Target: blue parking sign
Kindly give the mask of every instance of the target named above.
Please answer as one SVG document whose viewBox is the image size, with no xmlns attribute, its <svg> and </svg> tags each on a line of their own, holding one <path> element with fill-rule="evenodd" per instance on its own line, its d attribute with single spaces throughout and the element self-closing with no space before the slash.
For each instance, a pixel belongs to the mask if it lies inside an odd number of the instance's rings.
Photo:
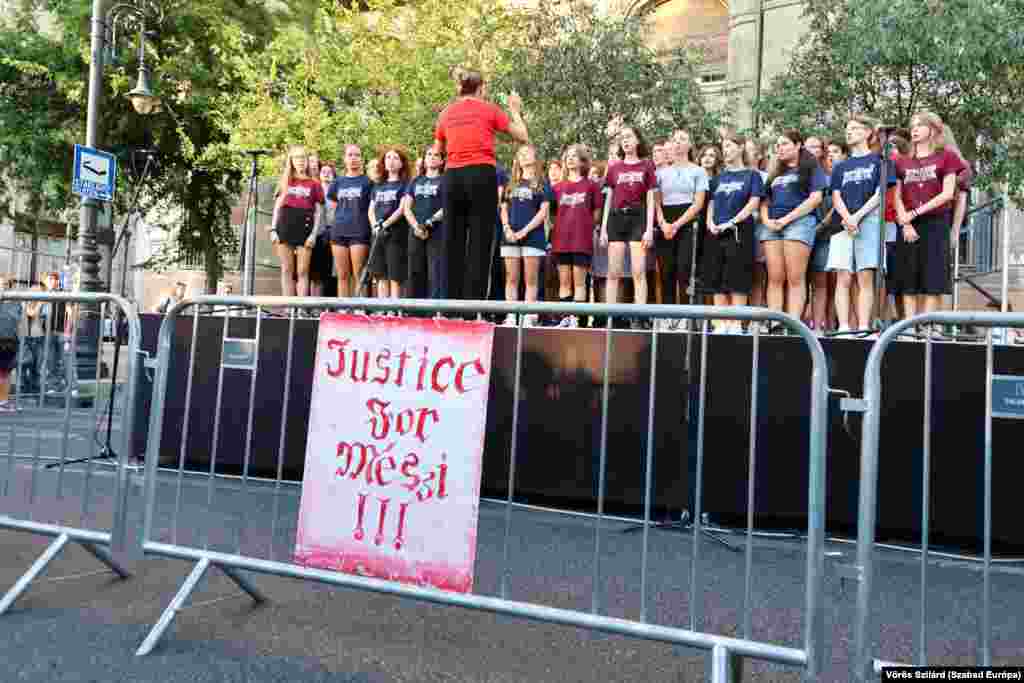
<svg viewBox="0 0 1024 683">
<path fill-rule="evenodd" d="M 90 198 L 108 202 L 113 200 L 116 183 L 117 163 L 116 157 L 108 153 L 88 147 L 75 144 L 74 172 L 72 186 L 72 192 L 84 198 Z"/>
<path fill-rule="evenodd" d="M 992 375 L 992 417 L 1001 418 L 1024 419 L 1024 375 Z"/>
</svg>

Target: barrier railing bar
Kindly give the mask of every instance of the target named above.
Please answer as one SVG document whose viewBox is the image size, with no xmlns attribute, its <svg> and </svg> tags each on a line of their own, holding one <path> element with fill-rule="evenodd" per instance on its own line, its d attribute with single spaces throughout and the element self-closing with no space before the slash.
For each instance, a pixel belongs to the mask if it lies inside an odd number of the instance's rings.
<svg viewBox="0 0 1024 683">
<path fill-rule="evenodd" d="M 287 421 L 289 406 L 292 366 L 292 353 L 287 353 L 283 390 L 283 400 L 280 426 L 279 445 L 276 464 L 276 475 L 274 492 L 269 555 L 272 560 L 275 555 L 275 543 L 277 531 L 277 524 L 279 519 L 280 493 L 283 476 L 284 453 L 287 433 Z M 292 307 L 289 311 L 288 348 L 292 349 L 293 345 L 297 310 Z"/>
<path fill-rule="evenodd" d="M 91 438 L 90 453 L 90 459 L 86 463 L 86 471 L 83 486 L 83 496 L 80 523 L 84 525 L 88 519 L 89 505 L 91 498 L 91 479 L 95 462 L 99 449 L 98 438 Z M 92 421 L 93 425 L 99 425 L 100 405 L 99 400 L 94 400 Z M 98 343 L 95 361 L 97 368 L 101 367 L 102 355 L 102 343 Z M 101 302 L 100 307 L 100 319 L 102 320 L 107 306 L 107 302 Z"/>
<path fill-rule="evenodd" d="M 924 403 L 922 469 L 922 507 L 921 511 L 922 527 L 920 574 L 920 591 L 918 649 L 917 661 L 919 666 L 927 666 L 927 572 L 929 556 L 930 518 L 931 416 L 932 371 L 933 345 L 931 335 L 926 335 L 924 369 Z"/>
<path fill-rule="evenodd" d="M 984 452 L 984 542 L 983 593 L 983 610 L 981 642 L 981 666 L 991 666 L 991 597 L 992 523 L 992 457 L 993 453 L 992 414 L 993 409 L 992 384 L 994 357 L 992 327 L 987 330 L 986 348 Z"/>
<path fill-rule="evenodd" d="M 214 424 L 208 480 L 207 502 L 206 509 L 208 514 L 213 514 L 213 499 L 216 486 L 216 464 L 219 446 L 220 428 L 224 378 L 224 360 L 223 356 L 224 340 L 228 335 L 228 329 L 230 317 L 224 315 L 220 345 L 221 355 L 219 366 L 214 418 Z M 204 548 L 209 550 L 210 536 L 208 525 L 204 525 Z"/>
<path fill-rule="evenodd" d="M 190 428 L 190 411 L 194 378 L 194 369 L 198 337 L 199 315 L 199 308 L 194 306 L 186 385 L 185 402 L 183 415 L 182 434 L 179 455 L 179 460 L 177 484 L 175 500 L 175 508 L 174 521 L 172 529 L 172 542 L 177 543 L 178 523 L 180 512 L 184 469 Z"/>
<path fill-rule="evenodd" d="M 757 425 L 758 416 L 759 354 L 760 330 L 758 325 L 753 325 L 752 365 L 751 374 L 751 390 L 750 399 L 751 403 L 749 460 L 748 473 L 747 528 L 745 554 L 745 576 L 743 606 L 743 620 L 742 631 L 744 638 L 750 638 L 751 624 L 752 561 L 754 526 Z"/>
<path fill-rule="evenodd" d="M 3 487 L 3 497 L 6 498 L 9 494 L 9 489 L 11 480 L 14 474 L 14 466 L 16 442 L 15 423 L 11 420 L 9 434 L 9 448 L 7 456 L 7 470 Z"/>
<path fill-rule="evenodd" d="M 599 489 L 599 510 L 595 532 L 595 551 L 598 561 L 606 474 L 608 408 L 610 377 L 611 324 L 613 315 L 627 315 L 645 317 L 686 317 L 705 321 L 702 336 L 703 357 L 700 417 L 705 418 L 708 330 L 709 319 L 777 321 L 795 330 L 811 351 L 813 364 L 810 486 L 819 488 L 809 496 L 808 558 L 806 596 L 805 648 L 799 651 L 808 681 L 816 677 L 820 668 L 823 615 L 822 605 L 824 484 L 825 409 L 827 382 L 825 358 L 819 343 L 801 323 L 779 312 L 739 307 L 575 304 L 526 304 L 498 302 L 410 300 L 400 302 L 349 298 L 342 305 L 370 312 L 390 310 L 463 314 L 469 312 L 529 314 L 535 312 L 607 316 L 604 390 L 602 398 L 602 467 Z M 207 558 L 212 565 L 314 580 L 412 597 L 420 590 L 432 595 L 428 600 L 456 606 L 468 606 L 504 614 L 520 614 L 518 603 L 498 598 L 457 595 L 381 581 L 382 588 L 373 587 L 376 580 L 228 554 L 148 541 L 152 528 L 154 492 L 161 436 L 158 428 L 152 431 L 147 454 L 147 515 L 145 553 L 200 561 Z M 232 306 L 338 307 L 338 300 L 273 297 L 203 297 L 174 304 L 161 325 L 158 365 L 165 364 L 170 355 L 175 316 L 186 306 L 218 304 Z M 594 628 L 602 631 L 629 634 L 636 628 L 646 629 L 640 637 L 651 639 L 649 629 L 665 628 L 602 616 L 527 604 L 525 618 Z M 155 404 L 163 403 L 169 378 L 165 366 L 157 376 Z M 694 593 L 692 621 L 700 621 L 695 595 L 696 569 L 699 565 L 699 540 L 691 572 L 691 587 Z M 723 642 L 734 656 L 747 656 L 743 647 L 774 647 L 748 641 L 739 641 L 740 649 Z M 685 635 L 664 641 L 690 645 L 692 638 L 706 635 L 677 629 Z M 594 608 L 599 607 L 600 565 L 595 562 Z M 223 401 L 223 364 L 218 381 L 217 412 Z M 699 426 L 699 470 L 702 465 L 704 430 Z M 694 533 L 699 536 L 702 520 L 698 502 Z M 609 628 L 605 621 L 625 622 L 631 629 Z M 207 475 L 211 481 L 218 475 L 211 456 L 212 471 Z M 551 611 L 569 615 L 567 621 L 552 615 Z M 165 410 L 162 405 L 154 405 L 154 415 Z M 693 646 L 709 649 L 710 640 Z M 776 661 L 771 657 L 749 654 L 754 657 Z M 696 498 L 700 500 L 701 488 L 698 481 Z M 478 603 L 463 605 L 463 599 Z M 481 607 L 487 600 L 495 604 Z"/>
<path fill-rule="evenodd" d="M 143 656 L 150 653 L 180 610 L 184 607 L 185 603 L 210 566 L 210 560 L 204 557 L 197 562 L 173 599 L 158 621 L 136 652 L 136 656 Z"/>
<path fill-rule="evenodd" d="M 37 473 L 40 461 L 41 441 L 41 427 L 37 426 L 35 436 L 35 446 L 33 454 L 32 465 L 29 486 L 28 506 L 29 505 L 28 513 L 30 521 L 35 521 L 35 501 L 37 490 Z"/>
<path fill-rule="evenodd" d="M 697 631 L 700 620 L 700 612 L 697 593 L 697 573 L 699 565 L 699 553 L 702 530 L 702 484 L 704 448 L 704 426 L 706 403 L 706 391 L 709 320 L 705 319 L 702 326 L 701 340 L 700 383 L 698 402 L 698 425 L 694 504 L 694 512 L 692 522 L 692 538 L 690 592 L 690 629 Z"/>
<path fill-rule="evenodd" d="M 51 351 L 51 346 L 53 342 L 52 330 L 56 309 L 52 302 L 50 303 L 44 331 L 42 372 L 39 381 L 39 391 L 37 399 L 37 405 L 40 409 L 44 406 L 46 393 L 46 388 L 49 378 L 49 370 Z"/>
<path fill-rule="evenodd" d="M 820 680 L 825 664 L 824 553 L 828 419 L 828 364 L 823 349 L 808 328 L 796 321 L 786 321 L 787 326 L 801 336 L 812 358 L 812 379 L 811 383 L 808 482 L 808 519 L 805 600 L 804 648 L 808 658 L 803 678 L 808 682 Z"/>
<path fill-rule="evenodd" d="M 516 344 L 514 373 L 513 406 L 507 496 L 507 502 L 505 510 L 505 524 L 503 542 L 503 560 L 500 589 L 501 598 L 507 598 L 508 581 L 510 566 L 509 548 L 511 536 L 512 512 L 514 493 L 517 458 L 520 386 L 522 363 L 523 325 L 523 316 L 517 316 Z"/>
<path fill-rule="evenodd" d="M 598 483 L 597 513 L 594 522 L 594 554 L 592 588 L 592 613 L 596 615 L 600 612 L 600 558 L 601 536 L 603 529 L 604 505 L 606 482 L 608 422 L 609 416 L 610 364 L 612 349 L 612 319 L 609 315 L 605 321 L 605 349 L 603 363 L 602 396 L 601 401 L 601 426 Z"/>
<path fill-rule="evenodd" d="M 33 580 L 37 578 L 68 543 L 70 539 L 67 533 L 58 536 L 35 561 L 27 571 L 19 578 L 11 589 L 0 600 L 0 615 L 5 614 L 8 610 L 27 589 Z"/>
<path fill-rule="evenodd" d="M 651 337 L 651 365 L 649 383 L 649 395 L 647 429 L 645 465 L 644 520 L 642 532 L 641 583 L 640 589 L 641 609 L 640 622 L 647 622 L 647 586 L 649 539 L 651 516 L 651 505 L 653 476 L 654 424 L 656 389 L 656 378 L 658 339 L 657 325 L 655 325 Z"/>
<path fill-rule="evenodd" d="M 63 431 L 56 489 L 56 498 L 60 501 L 63 497 L 63 477 L 68 453 L 70 428 L 72 399 L 74 395 L 73 359 L 76 358 L 78 339 L 78 324 L 73 324 L 71 328 L 70 351 L 66 354 L 65 367 L 65 378 Z M 99 390 L 101 383 L 100 369 L 101 365 L 97 362 L 93 400 L 94 404 L 99 402 Z M 103 309 L 101 305 L 97 339 L 97 349 L 101 354 L 103 343 Z M 111 389 L 115 379 L 111 377 Z"/>
<path fill-rule="evenodd" d="M 881 413 L 881 367 L 886 350 L 905 330 L 923 324 L 984 326 L 989 328 L 987 353 L 992 353 L 991 327 L 1024 327 L 1024 314 L 980 312 L 932 312 L 894 323 L 882 333 L 871 349 L 864 373 L 864 400 L 868 407 L 863 418 L 861 448 L 861 470 L 858 508 L 857 567 L 860 575 L 854 626 L 854 650 L 851 659 L 852 679 L 861 683 L 870 681 L 875 672 L 875 660 L 871 653 L 871 625 L 870 612 L 873 576 L 873 556 L 877 507 L 878 455 Z M 986 528 L 985 539 L 987 554 L 984 572 L 987 582 L 991 564 L 991 517 L 991 510 L 986 506 Z M 991 486 L 991 419 L 986 421 L 986 486 Z M 991 377 L 987 377 L 987 400 L 991 401 Z M 982 642 L 987 643 L 989 629 L 983 626 Z M 991 605 L 987 601 L 982 610 Z"/>
<path fill-rule="evenodd" d="M 257 306 L 256 313 L 255 338 L 254 347 L 254 364 L 251 371 L 245 446 L 242 480 L 242 491 L 243 499 L 247 499 L 249 491 L 249 472 L 252 449 L 252 438 L 257 382 L 260 365 L 259 361 L 261 340 L 262 309 Z M 245 510 L 239 510 L 239 524 L 236 542 L 236 553 L 240 553 L 245 529 Z M 292 348 L 288 347 L 286 354 L 289 358 L 292 354 Z M 225 315 L 225 320 L 229 320 L 229 316 Z"/>
<path fill-rule="evenodd" d="M 145 544 L 145 551 L 159 556 L 197 562 L 193 575 L 202 563 L 271 575 L 287 578 L 306 579 L 322 583 L 411 599 L 430 603 L 460 607 L 559 625 L 580 627 L 607 633 L 710 650 L 717 645 L 725 647 L 735 657 L 753 658 L 790 666 L 805 666 L 807 661 L 806 653 L 799 649 L 695 632 L 675 627 L 647 624 L 606 616 L 479 595 L 454 593 L 356 575 L 316 569 L 252 558 L 238 557 L 212 551 L 193 550 L 167 544 L 150 542 Z"/>
</svg>

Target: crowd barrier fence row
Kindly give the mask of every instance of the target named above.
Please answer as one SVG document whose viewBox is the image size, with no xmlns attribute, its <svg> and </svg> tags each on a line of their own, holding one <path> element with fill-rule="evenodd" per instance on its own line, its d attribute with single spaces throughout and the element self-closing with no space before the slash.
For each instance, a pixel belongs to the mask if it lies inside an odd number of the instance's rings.
<svg viewBox="0 0 1024 683">
<path fill-rule="evenodd" d="M 41 343 L 27 344 L 24 327 L 20 328 L 11 401 L 16 411 L 8 414 L 6 439 L 0 438 L 0 452 L 6 455 L 0 490 L 0 527 L 55 539 L 0 600 L 0 614 L 5 613 L 71 542 L 82 547 L 121 578 L 127 578 L 139 550 L 137 531 L 133 539 L 127 515 L 129 490 L 131 431 L 140 364 L 141 324 L 134 305 L 112 294 L 60 293 L 5 291 L 0 292 L 0 303 L 46 303 L 53 309 L 62 304 L 76 321 L 66 336 L 53 329 L 54 314 L 48 315 Z M 106 384 L 98 373 L 105 360 L 102 330 L 115 313 L 127 326 L 123 401 L 120 415 L 115 467 L 103 467 L 97 462 L 111 459 L 98 449 L 107 418 L 102 412 L 117 395 L 118 378 L 111 374 Z M 80 380 L 75 369 L 81 354 L 98 369 L 95 382 Z M 31 360 L 32 367 L 41 369 L 41 375 L 34 378 L 28 370 L 32 353 L 43 357 Z M 84 384 L 92 382 L 92 392 L 83 391 Z M 95 350 L 87 343 L 86 335 L 91 335 Z M 83 444 L 82 431 L 90 436 Z M 91 395 L 91 406 L 83 397 Z"/>
<path fill-rule="evenodd" d="M 159 332 L 153 400 L 146 457 L 142 554 L 194 562 L 191 572 L 138 650 L 139 656 L 151 652 L 208 570 L 216 566 L 258 603 L 266 598 L 240 571 L 302 579 L 366 591 L 697 648 L 710 653 L 711 679 L 717 683 L 738 680 L 744 659 L 762 660 L 799 668 L 806 680 L 818 680 L 821 671 L 824 633 L 823 599 L 827 372 L 825 354 L 811 331 L 798 320 L 777 312 L 747 307 L 576 304 L 522 304 L 498 302 L 350 299 L 342 307 L 367 312 L 399 311 L 405 314 L 467 316 L 479 314 L 569 314 L 606 319 L 597 508 L 593 521 L 593 595 L 589 611 L 511 599 L 508 574 L 503 569 L 497 595 L 459 594 L 301 566 L 276 557 L 272 530 L 269 557 L 246 524 L 280 529 L 284 429 L 278 446 L 276 479 L 259 481 L 250 475 L 258 361 L 253 367 L 245 416 L 226 426 L 220 419 L 224 401 L 225 366 L 219 366 L 216 388 L 195 385 L 199 314 L 203 309 L 255 314 L 254 357 L 259 358 L 261 323 L 267 311 L 289 311 L 285 387 L 290 386 L 296 325 L 301 311 L 341 309 L 338 299 L 206 296 L 180 302 L 168 311 Z M 689 319 L 702 325 L 703 330 L 686 336 L 701 355 L 698 404 L 699 421 L 704 419 L 709 326 L 711 319 L 781 323 L 806 346 L 811 357 L 808 510 L 802 644 L 798 648 L 752 640 L 750 626 L 756 423 L 756 408 L 751 420 L 749 511 L 745 557 L 745 592 L 742 599 L 743 623 L 735 626 L 737 638 L 703 632 L 700 559 L 702 538 L 701 479 L 704 460 L 704 431 L 701 423 L 697 430 L 695 503 L 691 552 L 689 628 L 652 623 L 647 593 L 652 491 L 653 425 L 656 382 L 667 381 L 657 371 L 659 331 L 650 332 L 650 384 L 640 559 L 639 619 L 610 616 L 600 600 L 604 539 L 608 420 L 609 369 L 613 351 L 612 317 Z M 161 466 L 161 445 L 172 355 L 178 320 L 191 314 L 192 322 L 182 441 L 176 469 Z M 216 405 L 205 485 L 193 486 L 196 474 L 185 471 L 189 413 L 198 390 L 216 392 Z M 504 506 L 503 567 L 508 567 L 516 471 L 519 391 L 523 359 L 522 315 L 516 333 L 515 374 L 507 499 Z M 243 475 L 229 477 L 217 471 L 219 434 L 225 429 L 238 429 L 245 426 Z M 236 503 L 237 533 L 230 539 L 218 530 L 217 512 L 230 506 L 229 498 Z M 184 541 L 189 525 L 181 519 L 185 510 L 205 507 L 206 527 Z M 752 369 L 756 377 L 760 351 L 758 325 L 753 325 Z M 228 339 L 231 316 L 225 314 L 219 344 Z M 286 392 L 280 418 L 284 425 L 290 409 Z M 273 501 L 262 508 L 255 501 L 259 495 L 270 495 Z M 757 406 L 757 382 L 751 382 L 752 405 Z M 259 522 L 257 509 L 273 516 Z"/>
<path fill-rule="evenodd" d="M 984 482 L 984 504 L 981 613 L 976 664 L 983 666 L 992 666 L 992 505 L 994 330 L 1002 328 L 1024 328 L 1024 314 L 951 312 L 935 312 L 895 323 L 887 329 L 873 345 L 865 367 L 863 399 L 848 401 L 847 408 L 864 412 L 862 430 L 856 571 L 858 580 L 852 678 L 860 683 L 876 680 L 881 667 L 893 665 L 875 658 L 871 615 L 878 498 L 880 428 L 882 416 L 882 367 L 887 353 L 901 334 L 921 325 L 968 325 L 986 329 L 985 411 L 982 462 Z M 924 374 L 923 392 L 924 398 L 921 497 L 920 593 L 917 612 L 915 666 L 928 665 L 928 601 L 927 597 L 929 566 L 934 560 L 929 555 L 930 525 L 931 435 L 933 376 L 932 369 L 934 344 L 929 334 L 925 335 Z"/>
</svg>

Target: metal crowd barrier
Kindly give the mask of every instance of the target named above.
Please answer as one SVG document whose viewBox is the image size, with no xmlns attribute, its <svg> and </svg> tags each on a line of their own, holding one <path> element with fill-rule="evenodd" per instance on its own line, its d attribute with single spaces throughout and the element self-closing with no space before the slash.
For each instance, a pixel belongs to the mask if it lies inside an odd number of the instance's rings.
<svg viewBox="0 0 1024 683">
<path fill-rule="evenodd" d="M 138 537 L 129 536 L 128 505 L 132 429 L 138 373 L 141 326 L 135 306 L 112 294 L 58 293 L 4 291 L 0 293 L 0 303 L 48 303 L 52 313 L 57 305 L 65 305 L 67 317 L 77 321 L 66 336 L 59 336 L 52 326 L 54 315 L 48 316 L 44 336 L 32 342 L 21 325 L 11 401 L 15 410 L 0 414 L 0 460 L 7 460 L 0 477 L 0 528 L 47 536 L 55 539 L 0 600 L 0 614 L 5 613 L 70 542 L 82 547 L 121 578 L 127 578 L 138 551 Z M 103 342 L 104 321 L 118 309 L 127 323 L 127 349 L 119 354 L 125 370 L 123 398 L 116 431 L 107 409 L 117 394 L 117 378 L 112 373 L 106 383 L 100 378 L 99 367 L 108 360 L 111 344 Z M 91 393 L 77 376 L 76 365 L 82 355 L 96 364 L 97 376 Z M 116 461 L 101 449 L 108 418 L 115 435 Z M 97 341 L 94 353 L 85 336 L 92 332 Z M 63 376 L 53 383 L 53 370 Z M 41 369 L 41 376 L 32 377 L 35 368 Z"/>
<path fill-rule="evenodd" d="M 986 396 L 983 459 L 984 476 L 983 583 L 979 648 L 977 665 L 992 666 L 991 578 L 992 566 L 992 439 L 993 397 L 992 384 L 994 367 L 993 330 L 1002 328 L 1005 339 L 1007 328 L 1024 328 L 1024 314 L 948 312 L 935 312 L 895 323 L 882 334 L 871 350 L 864 372 L 864 397 L 858 409 L 863 409 L 856 571 L 859 582 L 857 595 L 852 678 L 861 683 L 876 680 L 880 667 L 895 665 L 875 658 L 872 652 L 872 624 L 870 612 L 872 597 L 876 524 L 880 429 L 882 414 L 882 366 L 890 344 L 909 329 L 921 325 L 969 325 L 987 328 L 986 343 Z M 925 335 L 923 447 L 920 569 L 920 592 L 918 612 L 915 665 L 924 666 L 928 664 L 927 609 L 928 570 L 930 562 L 929 533 L 931 460 L 930 443 L 933 342 Z"/>
<path fill-rule="evenodd" d="M 819 680 L 823 664 L 824 614 L 823 597 L 827 387 L 826 359 L 820 343 L 800 321 L 781 313 L 750 307 L 568 304 L 521 304 L 497 302 L 206 296 L 180 302 L 169 310 L 160 327 L 145 476 L 145 512 L 142 546 L 144 555 L 179 559 L 194 563 L 190 573 L 136 653 L 141 656 L 151 652 L 208 570 L 217 566 L 257 603 L 267 599 L 241 571 L 309 580 L 354 589 L 697 648 L 710 653 L 711 680 L 717 683 L 739 680 L 745 658 L 800 668 L 806 680 Z M 498 595 L 458 594 L 359 576 L 308 568 L 280 559 L 275 549 L 275 532 L 288 524 L 280 518 L 285 486 L 282 475 L 285 440 L 283 427 L 277 451 L 276 478 L 257 481 L 250 473 L 260 345 L 268 342 L 261 337 L 261 324 L 268 309 L 289 311 L 285 387 L 290 386 L 297 315 L 310 309 L 338 310 L 395 311 L 412 314 L 567 314 L 604 317 L 605 327 L 597 513 L 593 518 L 594 586 L 590 611 L 510 599 L 507 571 L 502 570 Z M 758 325 L 752 325 L 752 375 L 748 509 L 742 625 L 736 624 L 737 638 L 702 632 L 700 560 L 703 518 L 701 498 L 709 321 L 721 319 L 781 323 L 806 345 L 812 360 L 809 439 L 808 524 L 801 647 L 790 647 L 751 640 L 751 583 L 759 345 Z M 601 604 L 602 541 L 608 516 L 605 511 L 608 424 L 609 370 L 613 341 L 611 316 L 688 319 L 704 322 L 702 332 L 686 334 L 700 346 L 696 491 L 691 554 L 689 628 L 650 623 L 648 606 L 655 384 L 667 380 L 657 372 L 659 338 L 673 333 L 651 331 L 650 386 L 647 423 L 642 537 L 640 541 L 639 619 L 610 616 Z M 255 363 L 245 381 L 251 388 L 246 409 L 241 396 L 229 406 L 234 422 L 223 421 L 225 364 L 218 367 L 216 386 L 202 386 L 196 378 L 197 334 L 200 310 L 255 312 Z M 161 467 L 161 443 L 176 327 L 186 312 L 191 313 L 192 327 L 188 368 L 174 368 L 175 375 L 187 372 L 181 446 L 176 468 Z M 198 391 L 217 394 L 207 472 L 186 472 L 190 404 Z M 519 394 L 523 360 L 523 315 L 516 331 L 515 375 L 507 500 L 504 507 L 503 566 L 508 566 L 516 468 Z M 245 431 L 241 477 L 217 472 L 218 446 L 222 430 Z M 231 339 L 229 324 L 239 318 L 224 314 L 219 344 Z M 181 519 L 183 514 L 198 514 L 200 529 Z M 283 425 L 291 409 L 286 392 L 280 418 Z M 270 547 L 257 535 L 271 529 Z M 191 532 L 193 541 L 181 540 Z"/>
</svg>

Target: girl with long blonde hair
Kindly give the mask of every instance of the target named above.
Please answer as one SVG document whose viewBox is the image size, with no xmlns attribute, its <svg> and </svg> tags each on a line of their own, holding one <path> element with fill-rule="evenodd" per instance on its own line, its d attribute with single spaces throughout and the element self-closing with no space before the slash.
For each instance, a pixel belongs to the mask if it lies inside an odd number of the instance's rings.
<svg viewBox="0 0 1024 683">
<path fill-rule="evenodd" d="M 939 309 L 943 295 L 950 293 L 951 287 L 948 259 L 958 174 L 967 167 L 958 155 L 945 147 L 942 119 L 933 113 L 922 110 L 910 118 L 912 152 L 896 162 L 898 181 L 895 202 L 899 229 L 896 249 L 897 269 L 895 274 L 903 296 L 904 314 L 908 319 L 920 312 L 930 312 Z"/>
<path fill-rule="evenodd" d="M 279 181 L 270 232 L 270 237 L 279 256 L 281 267 L 281 287 L 283 296 L 309 296 L 309 268 L 312 250 L 321 227 L 322 215 L 321 209 L 325 201 L 324 192 L 318 179 L 308 175 L 309 158 L 304 147 L 295 144 L 288 149 Z"/>
<path fill-rule="evenodd" d="M 543 168 L 537 157 L 536 149 L 530 145 L 523 145 L 518 150 L 513 163 L 510 183 L 502 197 L 501 208 L 502 236 L 501 255 L 504 260 L 506 277 L 505 288 L 506 301 L 518 301 L 521 273 L 525 282 L 525 302 L 536 302 L 538 297 L 541 259 L 546 255 L 547 241 L 544 229 L 550 206 L 550 188 L 543 177 Z M 537 316 L 527 314 L 524 318 L 524 325 L 533 325 Z M 516 314 L 509 314 L 504 323 L 508 325 L 516 325 Z"/>
</svg>

